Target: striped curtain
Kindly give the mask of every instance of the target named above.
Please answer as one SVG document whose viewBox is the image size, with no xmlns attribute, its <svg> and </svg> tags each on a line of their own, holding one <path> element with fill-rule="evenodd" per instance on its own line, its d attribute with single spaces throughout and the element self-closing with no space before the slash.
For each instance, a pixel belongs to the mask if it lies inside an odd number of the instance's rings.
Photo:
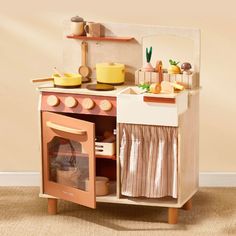
<svg viewBox="0 0 236 236">
<path fill-rule="evenodd" d="M 127 124 L 119 124 L 120 150 L 121 180 L 121 191 L 122 195 L 133 197 L 139 197 L 158 198 L 168 196 L 175 198 L 177 198 L 177 154 L 178 132 L 178 128 L 173 127 Z"/>
</svg>

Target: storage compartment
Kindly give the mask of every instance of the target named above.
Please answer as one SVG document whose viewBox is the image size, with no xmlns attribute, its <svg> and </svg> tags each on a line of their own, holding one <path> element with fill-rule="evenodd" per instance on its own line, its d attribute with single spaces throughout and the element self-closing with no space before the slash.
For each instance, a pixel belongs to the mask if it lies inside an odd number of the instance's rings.
<svg viewBox="0 0 236 236">
<path fill-rule="evenodd" d="M 173 198 L 177 198 L 177 174 L 178 132 L 178 128 L 173 127 L 155 126 L 124 124 L 119 124 L 120 148 L 120 156 L 119 154 L 121 173 L 120 177 L 121 185 L 121 194 L 125 196 L 134 197 L 160 198 L 168 196 Z"/>
<path fill-rule="evenodd" d="M 173 126 L 177 127 L 179 120 L 179 115 L 185 112 L 188 108 L 188 91 L 183 91 L 179 93 L 171 94 L 152 94 L 148 93 L 142 94 L 137 94 L 134 89 L 131 87 L 124 90 L 118 95 L 117 100 L 117 123 L 141 124 L 152 125 L 169 126 Z"/>
<path fill-rule="evenodd" d="M 96 161 L 96 176 L 99 177 L 105 177 L 108 179 L 107 192 L 107 193 L 103 195 L 111 195 L 116 193 L 116 187 L 115 189 L 116 181 L 116 160 L 104 158 L 97 158 Z M 102 195 L 98 193 L 100 192 L 96 190 L 96 195 L 98 196 L 102 196 Z M 100 185 L 100 183 L 96 183 L 99 185 Z"/>
</svg>

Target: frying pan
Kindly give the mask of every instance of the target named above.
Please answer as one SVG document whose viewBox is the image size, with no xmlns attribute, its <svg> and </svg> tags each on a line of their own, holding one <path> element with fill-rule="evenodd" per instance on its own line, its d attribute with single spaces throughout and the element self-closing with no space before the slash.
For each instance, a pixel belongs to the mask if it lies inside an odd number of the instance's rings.
<svg viewBox="0 0 236 236">
<path fill-rule="evenodd" d="M 54 82 L 54 86 L 56 87 L 63 88 L 77 88 L 81 86 L 82 78 L 83 77 L 79 74 L 63 74 L 66 76 L 61 77 L 57 74 L 53 74 L 53 76 L 49 78 L 41 78 L 33 79 L 32 81 L 33 83 L 42 82 L 46 82 L 50 81 Z"/>
</svg>

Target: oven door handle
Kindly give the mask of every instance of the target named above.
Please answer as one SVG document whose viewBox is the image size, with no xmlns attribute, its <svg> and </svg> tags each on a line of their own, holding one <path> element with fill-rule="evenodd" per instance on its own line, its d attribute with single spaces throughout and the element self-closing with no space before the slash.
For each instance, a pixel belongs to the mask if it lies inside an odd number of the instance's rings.
<svg viewBox="0 0 236 236">
<path fill-rule="evenodd" d="M 73 128 L 66 127 L 58 124 L 56 124 L 50 121 L 47 121 L 46 123 L 47 127 L 48 127 L 52 129 L 59 130 L 57 131 L 62 131 L 68 133 L 79 135 L 85 135 L 87 133 L 86 130 L 82 130 Z"/>
</svg>

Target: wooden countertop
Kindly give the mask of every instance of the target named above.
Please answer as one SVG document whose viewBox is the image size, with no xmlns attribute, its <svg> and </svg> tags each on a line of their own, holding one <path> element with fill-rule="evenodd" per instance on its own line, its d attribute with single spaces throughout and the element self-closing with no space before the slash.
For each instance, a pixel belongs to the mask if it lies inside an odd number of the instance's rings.
<svg viewBox="0 0 236 236">
<path fill-rule="evenodd" d="M 98 91 L 88 90 L 86 87 L 89 83 L 86 84 L 83 84 L 81 88 L 70 89 L 51 87 L 53 86 L 47 86 L 38 87 L 37 90 L 41 92 L 54 92 L 59 93 L 76 94 L 91 95 L 104 96 L 108 96 L 115 97 L 124 89 L 128 87 L 137 87 L 133 84 L 124 83 L 123 85 L 115 86 L 115 90 L 107 91 Z"/>
<path fill-rule="evenodd" d="M 126 88 L 137 88 L 137 86 L 133 84 L 125 82 L 123 85 L 115 86 L 115 90 L 107 91 L 97 91 L 89 90 L 85 87 L 89 84 L 93 84 L 92 83 L 82 84 L 82 87 L 80 88 L 70 89 L 51 87 L 54 85 L 50 84 L 47 86 L 44 85 L 44 86 L 37 87 L 37 90 L 41 92 L 53 92 L 58 93 L 77 94 L 89 95 L 104 96 L 117 97 L 117 96 L 120 92 Z M 162 94 L 164 93 L 157 94 L 143 93 L 143 95 L 152 97 L 171 98 L 176 98 L 178 94 L 179 93 L 167 94 Z M 201 88 L 193 90 L 191 90 L 186 89 L 182 92 L 187 92 L 191 95 L 194 95 L 195 93 L 199 93 L 199 92 Z"/>
</svg>

